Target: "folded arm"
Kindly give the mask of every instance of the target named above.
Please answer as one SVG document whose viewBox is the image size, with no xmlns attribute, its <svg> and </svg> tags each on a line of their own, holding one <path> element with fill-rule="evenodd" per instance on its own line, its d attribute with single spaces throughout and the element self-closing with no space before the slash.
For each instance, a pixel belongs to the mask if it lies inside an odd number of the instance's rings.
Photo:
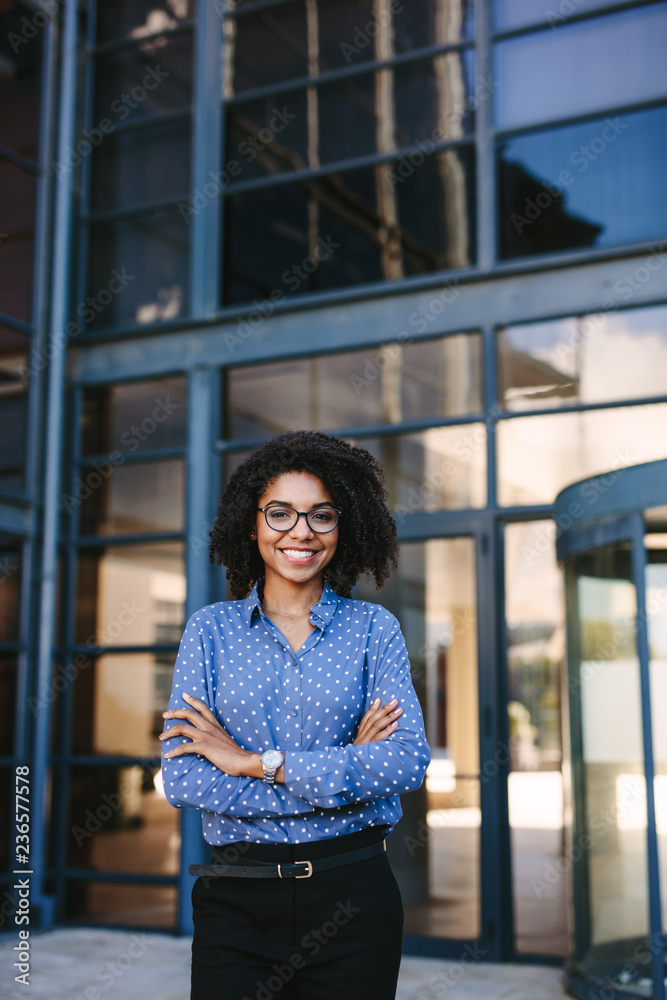
<svg viewBox="0 0 667 1000">
<path fill-rule="evenodd" d="M 315 811 L 313 805 L 292 795 L 283 784 L 270 785 L 262 780 L 263 774 L 259 754 L 242 748 L 227 732 L 217 719 L 208 694 L 206 672 L 206 656 L 196 624 L 190 619 L 184 633 L 175 667 L 173 685 L 163 733 L 160 738 L 163 743 L 162 770 L 165 794 L 169 803 L 176 807 L 190 807 L 242 817 L 278 816 L 293 816 Z"/>
<path fill-rule="evenodd" d="M 318 807 L 333 807 L 380 797 L 389 797 L 413 790 L 421 785 L 431 755 L 425 735 L 421 710 L 411 679 L 409 660 L 400 628 L 395 621 L 378 652 L 370 699 L 378 699 L 384 706 L 395 697 L 402 712 L 384 739 L 377 737 L 361 745 L 355 742 L 342 747 L 331 747 L 316 751 L 289 751 L 285 758 L 285 781 L 287 789 L 294 795 Z"/>
</svg>

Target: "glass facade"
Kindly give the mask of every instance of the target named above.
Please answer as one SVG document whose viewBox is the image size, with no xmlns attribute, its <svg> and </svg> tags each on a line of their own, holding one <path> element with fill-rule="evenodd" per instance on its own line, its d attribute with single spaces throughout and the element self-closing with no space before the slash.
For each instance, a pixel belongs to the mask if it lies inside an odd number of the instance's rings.
<svg viewBox="0 0 667 1000">
<path fill-rule="evenodd" d="M 567 826 L 566 620 L 555 539 L 577 512 L 554 513 L 557 492 L 581 476 L 599 476 L 576 503 L 593 512 L 622 468 L 667 456 L 667 209 L 664 190 L 667 3 L 600 0 L 546 11 L 524 0 L 391 2 L 340 0 L 92 2 L 68 21 L 64 8 L 36 23 L 34 5 L 18 0 L 0 10 L 0 178 L 6 202 L 0 233 L 0 700 L 3 714 L 0 784 L 27 760 L 53 789 L 53 811 L 42 814 L 34 908 L 39 920 L 189 930 L 189 863 L 206 859 L 194 820 L 168 808 L 160 785 L 158 732 L 183 623 L 199 606 L 225 597 L 224 575 L 207 564 L 208 537 L 221 484 L 255 444 L 280 431 L 313 427 L 366 447 L 383 463 L 401 545 L 400 569 L 379 595 L 363 581 L 358 594 L 387 605 L 401 620 L 434 754 L 424 786 L 405 801 L 389 850 L 406 905 L 406 949 L 458 958 L 464 943 L 479 942 L 489 959 L 560 958 L 569 953 Z M 603 947 L 622 924 L 630 938 L 650 928 L 639 811 L 590 854 L 591 948 Z M 582 627 L 605 704 L 617 698 L 612 662 L 596 670 L 596 644 L 632 612 L 622 551 L 612 566 L 583 553 L 577 566 Z M 612 756 L 592 686 L 583 697 L 586 738 L 578 750 L 596 809 L 638 789 L 637 718 Z M 664 532 L 656 520 L 647 566 L 651 683 L 660 698 L 663 649 Z M 630 636 L 618 680 L 629 712 L 638 712 Z M 9 884 L 11 830 L 0 828 L 0 892 Z M 630 852 L 626 881 L 606 877 Z M 64 84 L 69 70 L 78 84 L 69 107 Z M 656 790 L 665 758 L 656 735 Z"/>
</svg>

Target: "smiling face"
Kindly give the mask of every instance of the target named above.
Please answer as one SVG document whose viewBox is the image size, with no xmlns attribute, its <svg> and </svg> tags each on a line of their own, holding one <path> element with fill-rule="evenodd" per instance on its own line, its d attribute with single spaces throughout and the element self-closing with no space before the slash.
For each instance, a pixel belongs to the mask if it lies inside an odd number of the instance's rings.
<svg viewBox="0 0 667 1000">
<path fill-rule="evenodd" d="M 264 513 L 257 512 L 255 529 L 259 551 L 265 567 L 265 587 L 271 588 L 277 584 L 289 583 L 298 586 L 317 582 L 322 583 L 322 572 L 334 556 L 338 540 L 338 526 L 328 533 L 318 533 L 313 531 L 304 517 L 299 517 L 294 527 L 285 531 L 277 531 L 267 525 Z M 269 485 L 259 499 L 257 507 L 265 507 L 272 503 L 280 503 L 288 505 L 299 511 L 307 512 L 322 504 L 334 505 L 331 495 L 319 478 L 306 472 L 290 472 L 282 475 Z"/>
</svg>

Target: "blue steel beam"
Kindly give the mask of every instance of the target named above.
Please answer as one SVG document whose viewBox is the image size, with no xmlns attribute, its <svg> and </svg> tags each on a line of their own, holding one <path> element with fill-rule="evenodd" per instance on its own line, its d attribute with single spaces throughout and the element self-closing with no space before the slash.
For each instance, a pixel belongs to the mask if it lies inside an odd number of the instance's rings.
<svg viewBox="0 0 667 1000">
<path fill-rule="evenodd" d="M 44 462 L 44 501 L 36 679 L 37 690 L 46 689 L 51 675 L 56 614 L 60 500 L 60 481 L 63 447 L 65 351 L 59 342 L 68 320 L 71 255 L 73 174 L 69 171 L 56 186 L 49 340 L 54 346 L 49 366 Z M 42 926 L 50 926 L 53 920 L 53 897 L 46 893 L 44 883 L 47 847 L 46 841 L 49 789 L 49 762 L 50 704 L 41 704 L 36 714 L 31 775 L 31 786 L 33 791 L 31 832 L 32 900 L 39 913 Z M 67 0 L 64 9 L 62 28 L 61 75 L 59 99 L 59 130 L 57 144 L 58 161 L 64 162 L 69 147 L 75 143 L 76 111 L 78 4 L 75 0 Z"/>
</svg>

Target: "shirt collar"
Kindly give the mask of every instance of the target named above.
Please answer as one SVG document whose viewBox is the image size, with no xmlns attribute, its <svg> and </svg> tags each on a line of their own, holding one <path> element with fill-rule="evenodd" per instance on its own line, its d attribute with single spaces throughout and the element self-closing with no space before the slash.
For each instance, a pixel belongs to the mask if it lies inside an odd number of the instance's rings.
<svg viewBox="0 0 667 1000">
<path fill-rule="evenodd" d="M 320 601 L 311 608 L 311 619 L 321 623 L 322 628 L 326 628 L 330 622 L 336 610 L 339 600 L 338 596 L 325 579 Z M 260 617 L 260 599 L 258 591 L 259 580 L 257 581 L 249 594 L 243 601 L 243 613 L 248 628 L 252 625 L 255 614 Z"/>
</svg>

